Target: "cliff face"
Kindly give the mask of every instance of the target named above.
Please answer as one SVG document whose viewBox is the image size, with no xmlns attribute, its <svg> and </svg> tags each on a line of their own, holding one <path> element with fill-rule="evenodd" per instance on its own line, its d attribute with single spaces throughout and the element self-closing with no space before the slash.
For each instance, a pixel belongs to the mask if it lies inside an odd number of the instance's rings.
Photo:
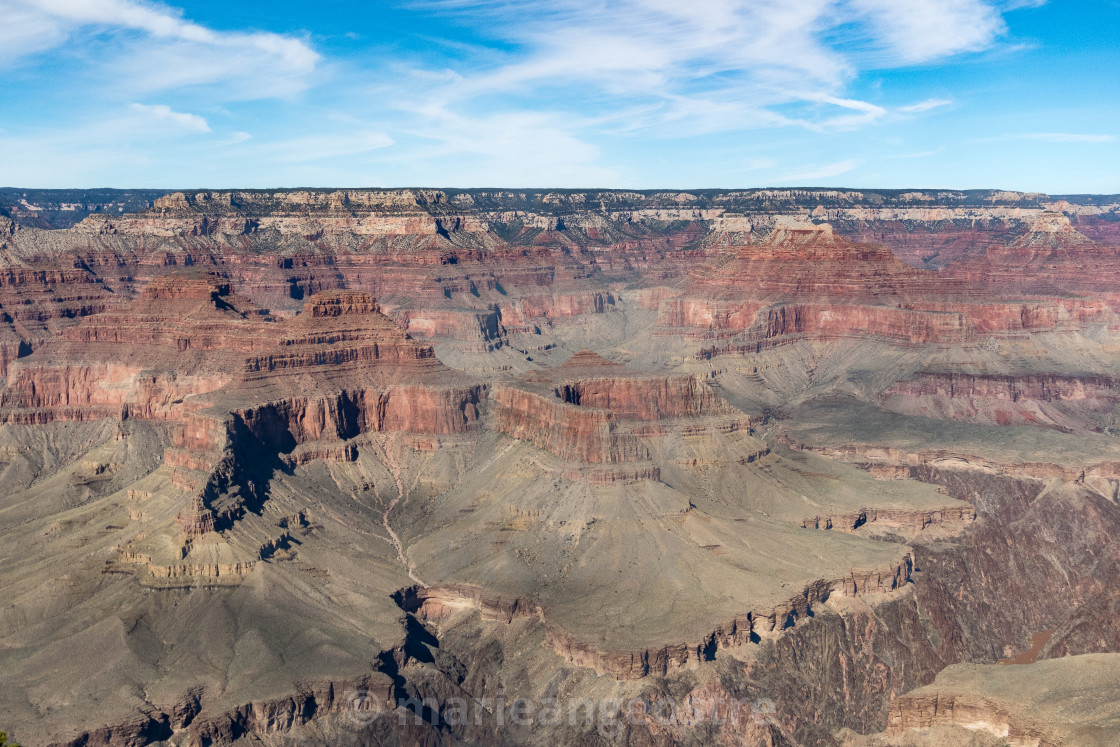
<svg viewBox="0 0 1120 747">
<path fill-rule="evenodd" d="M 325 439 L 347 439 L 363 433 L 395 431 L 437 434 L 463 433 L 477 427 L 478 407 L 482 393 L 479 386 L 458 388 L 411 386 L 393 386 L 385 390 L 342 391 L 328 396 L 282 400 L 238 410 L 238 416 L 252 432 L 281 449 L 290 443 L 298 444 Z"/>
<path fill-rule="evenodd" d="M 1100 426 L 1095 416 L 1109 412 L 1115 403 L 1114 382 L 1109 376 L 1093 375 L 1071 376 L 1043 373 L 1030 373 L 1019 375 L 975 375 L 959 373 L 926 373 L 885 390 L 882 396 L 884 406 L 897 412 L 1005 426 L 1022 424 L 1066 430 L 1098 430 Z"/>
<path fill-rule="evenodd" d="M 850 735 L 844 745 L 885 745 L 956 744 L 934 727 L 972 725 L 1008 737 L 1039 734 L 1070 739 L 1075 732 L 1047 729 L 1063 720 L 1051 714 L 1038 719 L 1038 705 L 1054 695 L 1054 680 L 1029 673 L 1030 667 L 995 665 L 995 661 L 1027 648 L 1032 632 L 1045 630 L 1080 611 L 1110 572 L 1115 554 L 1100 524 L 1112 525 L 1120 515 L 1110 502 L 1079 498 L 1074 494 L 1046 495 L 1044 482 L 967 469 L 926 471 L 920 478 L 942 484 L 955 495 L 969 496 L 976 508 L 977 520 L 964 536 L 966 544 L 952 551 L 935 541 L 916 548 L 913 595 L 893 600 L 873 610 L 818 616 L 819 627 L 796 629 L 774 643 L 750 673 L 755 687 L 817 703 L 810 710 L 791 706 L 787 723 L 802 744 L 827 742 L 818 725 L 824 719 L 864 734 L 890 729 L 891 739 Z M 1021 675 L 1022 689 L 1012 698 L 978 681 L 965 691 L 930 683 L 947 665 L 964 661 L 990 663 L 986 667 L 963 665 L 945 671 L 974 667 Z M 1038 595 L 1024 581 L 1028 578 L 1049 592 Z M 1063 574 L 1076 566 L 1075 578 Z M 843 714 L 835 721 L 823 714 Z"/>
<path fill-rule="evenodd" d="M 662 283 L 687 292 L 661 310 L 660 326 L 677 330 L 757 330 L 738 349 L 778 335 L 771 320 L 756 318 L 765 307 L 796 300 L 844 306 L 829 317 L 806 307 L 805 328 L 787 333 L 823 337 L 872 334 L 909 343 L 970 339 L 970 335 L 1054 327 L 1017 321 L 1018 313 L 976 308 L 978 290 L 1052 295 L 1086 287 L 1105 292 L 1108 253 L 1068 222 L 1103 221 L 1118 208 L 1108 201 L 1068 202 L 1019 193 L 897 193 L 795 190 L 683 193 L 578 193 L 401 190 L 393 191 L 216 192 L 176 193 L 159 198 L 139 213 L 93 214 L 69 230 L 45 231 L 12 222 L 0 249 L 0 265 L 9 275 L 0 284 L 0 303 L 9 315 L 0 344 L 0 364 L 26 354 L 75 319 L 121 305 L 155 277 L 186 266 L 211 268 L 229 278 L 235 290 L 263 307 L 294 313 L 308 295 L 347 288 L 374 294 L 397 322 L 417 336 L 454 343 L 466 354 L 486 353 L 555 324 L 617 310 L 622 288 Z M 952 232 L 961 232 L 959 260 L 947 277 L 910 269 L 882 246 L 887 245 L 911 264 L 924 265 L 914 243 L 945 244 Z M 1053 254 L 1066 269 L 1051 269 Z M 941 267 L 948 255 L 924 266 Z"/>
<path fill-rule="evenodd" d="M 182 276 L 169 276 L 147 288 L 130 308 L 92 316 L 86 324 L 74 325 L 58 336 L 47 351 L 31 359 L 17 361 L 9 368 L 9 385 L 3 395 L 6 421 L 38 423 L 108 417 L 174 418 L 186 411 L 185 398 L 213 391 L 228 382 L 237 367 L 237 359 L 253 349 L 267 346 L 265 317 L 247 301 L 230 293 L 229 284 L 214 275 L 192 273 Z"/>
<path fill-rule="evenodd" d="M 1106 239 L 1106 243 L 1097 243 L 1075 229 L 1067 216 L 1059 212 L 1049 212 L 1039 215 L 1028 229 L 1009 242 L 988 247 L 984 253 L 963 258 L 945 268 L 944 274 L 980 286 L 996 297 L 1049 296 L 1071 296 L 1099 299 L 1115 310 L 1120 289 L 1120 280 L 1115 263 L 1115 240 Z"/>
<path fill-rule="evenodd" d="M 0 352 L 0 377 L 7 376 L 9 365 L 18 358 L 29 354 L 38 343 L 72 324 L 72 318 L 103 312 L 114 304 L 113 294 L 95 274 L 79 268 L 46 268 L 33 263 L 25 267 L 0 267 Z"/>
<path fill-rule="evenodd" d="M 1039 300 L 1029 305 L 992 302 L 979 285 L 907 266 L 885 247 L 850 243 L 836 234 L 830 225 L 780 221 L 761 243 L 726 250 L 733 253 L 701 271 L 694 272 L 681 297 L 662 300 L 658 318 L 664 336 L 672 336 L 671 326 L 706 330 L 716 342 L 701 353 L 705 356 L 758 350 L 801 339 L 828 339 L 874 336 L 905 345 L 936 343 L 970 343 L 987 336 L 1042 330 L 1075 329 L 1094 321 L 1107 321 L 1112 315 L 1099 301 Z"/>
<path fill-rule="evenodd" d="M 709 389 L 692 377 L 670 377 L 662 379 L 606 378 L 575 381 L 561 385 L 556 392 L 562 401 L 582 407 L 608 409 L 623 418 L 650 421 L 665 418 L 703 415 L 715 409 L 717 400 Z"/>
<path fill-rule="evenodd" d="M 540 395 L 510 387 L 495 389 L 493 400 L 495 411 L 495 427 L 515 438 L 526 440 L 556 455 L 569 460 L 592 463 L 610 463 L 642 460 L 648 457 L 648 452 L 633 435 L 617 432 L 614 418 L 610 410 L 583 408 L 567 404 L 547 395 Z"/>
<path fill-rule="evenodd" d="M 404 432 L 451 434 L 475 431 L 485 390 L 480 384 L 452 377 L 427 346 L 412 340 L 382 313 L 372 297 L 355 291 L 317 294 L 297 317 L 279 321 L 230 291 L 229 283 L 209 272 L 167 275 L 150 285 L 129 307 L 90 318 L 72 328 L 34 356 L 13 366 L 11 381 L 3 396 L 3 419 L 7 423 L 39 426 L 61 421 L 152 420 L 167 424 L 173 440 L 162 456 L 172 485 L 182 494 L 173 525 L 188 538 L 207 537 L 232 526 L 252 506 L 266 498 L 259 479 L 280 464 L 276 459 L 306 443 L 339 443 L 365 433 Z M 188 543 L 178 563 L 161 563 L 149 552 L 121 547 L 122 560 L 142 565 L 155 584 L 236 584 L 255 567 L 255 559 L 202 562 L 194 558 Z M 293 459 L 310 461 L 306 453 Z"/>
<path fill-rule="evenodd" d="M 564 459 L 595 464 L 642 461 L 650 458 L 650 451 L 644 440 L 663 436 L 674 426 L 701 418 L 713 417 L 749 427 L 749 420 L 718 398 L 708 386 L 695 376 L 650 376 L 606 360 L 586 349 L 574 355 L 561 366 L 524 375 L 510 385 L 496 388 L 493 397 L 495 428 L 515 438 L 526 440 Z M 659 426 L 642 425 L 656 421 L 667 421 Z"/>
</svg>

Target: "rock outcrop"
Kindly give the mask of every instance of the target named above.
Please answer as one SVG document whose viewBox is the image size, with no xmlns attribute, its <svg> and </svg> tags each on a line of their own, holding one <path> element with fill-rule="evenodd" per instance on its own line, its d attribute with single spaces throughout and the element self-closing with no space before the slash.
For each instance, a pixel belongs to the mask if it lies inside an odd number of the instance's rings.
<svg viewBox="0 0 1120 747">
<path fill-rule="evenodd" d="M 651 456 L 641 437 L 664 435 L 666 428 L 648 427 L 639 424 L 710 416 L 727 418 L 749 429 L 749 419 L 729 407 L 695 376 L 652 376 L 641 374 L 585 350 L 574 355 L 561 366 L 524 375 L 515 383 L 495 388 L 493 399 L 496 428 L 516 438 L 525 440 L 566 460 L 596 464 L 643 461 Z"/>
<path fill-rule="evenodd" d="M 1012 667 L 958 665 L 945 670 L 934 683 L 897 699 L 892 705 L 888 725 L 888 734 L 911 738 L 950 727 L 957 727 L 988 734 L 1006 744 L 1028 746 L 1056 744 L 1108 745 L 1120 737 L 1120 729 L 1100 706 L 1116 693 L 1116 654 L 1082 656 Z"/>
<path fill-rule="evenodd" d="M 907 555 L 895 568 L 854 573 L 840 579 L 813 583 L 785 603 L 768 610 L 748 611 L 706 633 L 700 640 L 664 646 L 654 650 L 628 651 L 605 651 L 594 648 L 548 620 L 547 610 L 530 599 L 506 596 L 469 586 L 411 587 L 400 591 L 396 597 L 401 608 L 425 621 L 439 624 L 463 610 L 476 610 L 485 618 L 509 623 L 518 618 L 537 620 L 545 628 L 545 643 L 569 663 L 623 680 L 639 679 L 649 676 L 665 677 L 686 668 L 694 668 L 703 662 L 713 661 L 720 650 L 739 647 L 777 636 L 784 630 L 812 617 L 814 610 L 833 596 L 854 597 L 894 592 L 910 583 L 914 560 Z"/>
<path fill-rule="evenodd" d="M 1090 374 L 1078 376 L 1038 372 L 1019 375 L 969 374 L 954 372 L 923 372 L 913 378 L 890 387 L 882 395 L 883 404 L 894 411 L 923 416 L 985 423 L 1002 426 L 1024 424 L 1068 430 L 1077 429 L 1098 430 L 1099 426 L 1093 422 L 1093 413 L 1107 413 L 1116 402 L 1113 379 L 1109 376 Z"/>
</svg>

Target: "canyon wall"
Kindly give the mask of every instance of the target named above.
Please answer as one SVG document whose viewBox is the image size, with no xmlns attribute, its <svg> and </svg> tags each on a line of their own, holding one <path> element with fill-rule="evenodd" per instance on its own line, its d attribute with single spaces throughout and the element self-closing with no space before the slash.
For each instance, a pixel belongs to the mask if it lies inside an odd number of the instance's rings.
<svg viewBox="0 0 1120 747">
<path fill-rule="evenodd" d="M 1117 401 L 1120 284 L 1112 269 L 1118 200 L 999 192 L 802 190 L 662 192 L 435 190 L 192 191 L 74 197 L 0 190 L 0 512 L 7 606 L 0 611 L 0 661 L 10 682 L 0 701 L 27 740 L 68 744 L 218 743 L 511 742 L 594 743 L 596 725 L 568 723 L 508 731 L 493 709 L 469 726 L 446 723 L 450 698 L 605 698 L 672 696 L 681 708 L 674 720 L 623 724 L 620 743 L 840 744 L 843 739 L 985 721 L 1016 739 L 1034 734 L 987 694 L 922 693 L 948 665 L 1013 658 L 1040 630 L 1054 633 L 1036 653 L 1044 661 L 1115 652 L 1120 480 Z M 693 706 L 711 693 L 734 700 L 752 716 L 740 730 L 703 721 Z M 105 667 L 75 672 L 76 651 L 104 651 Z"/>
</svg>

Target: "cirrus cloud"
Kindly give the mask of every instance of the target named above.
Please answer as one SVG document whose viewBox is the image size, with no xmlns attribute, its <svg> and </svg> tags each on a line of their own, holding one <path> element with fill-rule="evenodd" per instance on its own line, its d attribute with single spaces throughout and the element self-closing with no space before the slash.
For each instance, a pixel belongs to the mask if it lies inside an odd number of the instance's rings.
<svg viewBox="0 0 1120 747">
<path fill-rule="evenodd" d="M 0 11 L 5 21 L 0 31 L 0 66 L 11 66 L 36 55 L 80 52 L 94 76 L 111 76 L 121 88 L 134 92 L 151 92 L 205 84 L 219 98 L 236 100 L 290 95 L 306 87 L 320 57 L 305 40 L 268 32 L 218 31 L 185 19 L 179 11 L 147 0 L 0 0 Z"/>
<path fill-rule="evenodd" d="M 931 99 L 929 89 L 877 71 L 916 65 L 944 65 L 947 58 L 1000 46 L 1007 32 L 1003 17 L 1013 0 L 693 0 L 401 0 L 399 5 L 374 4 L 350 31 L 328 9 L 312 8 L 293 23 L 318 24 L 316 50 L 310 33 L 277 33 L 202 20 L 154 0 L 0 0 L 0 82 L 14 81 L 23 98 L 0 112 L 0 138 L 68 153 L 79 162 L 83 152 L 129 154 L 164 179 L 172 163 L 213 183 L 215 173 L 229 173 L 231 182 L 267 171 L 269 183 L 301 182 L 352 173 L 349 183 L 398 178 L 408 183 L 539 185 L 633 184 L 634 174 L 661 169 L 667 179 L 711 179 L 689 152 L 707 154 L 710 169 L 759 162 L 795 181 L 834 178 L 884 157 L 852 134 L 873 127 L 891 150 L 926 152 L 942 143 L 936 138 L 885 137 L 892 128 L 918 129 L 926 112 L 956 108 L 948 90 Z M 1045 133 L 1025 137 L 1052 142 L 1103 142 L 1101 136 Z M 387 32 L 380 24 L 386 8 L 409 18 L 406 33 Z M 286 7 L 267 18 L 292 25 L 294 10 Z M 35 109 L 41 117 L 13 114 Z"/>
<path fill-rule="evenodd" d="M 156 120 L 168 123 L 188 131 L 207 133 L 211 131 L 206 119 L 198 115 L 173 111 L 168 105 L 149 105 L 134 103 L 129 106 L 134 111 L 146 115 Z"/>
<path fill-rule="evenodd" d="M 805 169 L 785 175 L 780 178 L 781 183 L 803 183 L 821 179 L 826 179 L 846 174 L 860 165 L 859 160 L 848 159 L 841 161 L 823 165 L 806 167 Z"/>
</svg>

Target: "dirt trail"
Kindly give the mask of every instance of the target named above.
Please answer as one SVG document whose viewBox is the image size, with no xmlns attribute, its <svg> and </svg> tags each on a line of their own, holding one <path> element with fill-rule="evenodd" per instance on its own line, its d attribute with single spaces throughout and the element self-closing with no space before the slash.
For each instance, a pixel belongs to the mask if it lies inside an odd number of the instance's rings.
<svg viewBox="0 0 1120 747">
<path fill-rule="evenodd" d="M 382 446 L 385 465 L 393 477 L 397 491 L 397 497 L 391 500 L 382 514 L 382 524 L 388 534 L 390 542 L 394 547 L 402 564 L 405 568 L 410 579 L 420 586 L 427 588 L 427 584 L 415 574 L 411 563 L 406 556 L 403 545 L 398 536 L 392 528 L 389 521 L 389 515 L 398 503 L 403 499 L 405 492 L 401 476 L 401 468 L 394 457 L 390 448 L 392 436 L 390 436 Z"/>
</svg>

